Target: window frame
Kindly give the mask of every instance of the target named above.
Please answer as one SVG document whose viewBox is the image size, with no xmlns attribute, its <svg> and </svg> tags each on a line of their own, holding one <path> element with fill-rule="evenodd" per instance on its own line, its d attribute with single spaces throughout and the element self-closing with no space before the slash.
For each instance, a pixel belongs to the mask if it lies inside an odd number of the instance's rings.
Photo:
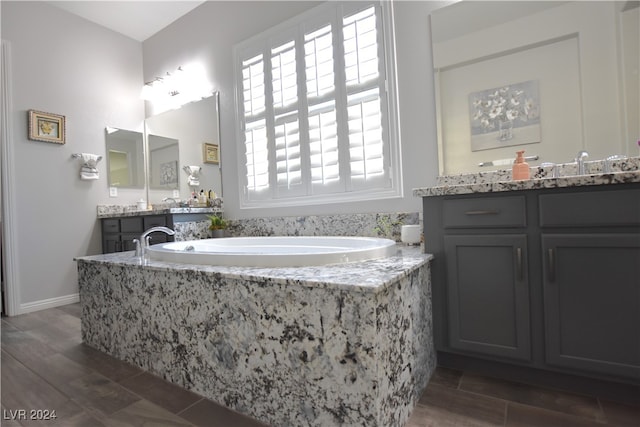
<svg viewBox="0 0 640 427">
<path fill-rule="evenodd" d="M 327 2 L 271 28 L 266 31 L 236 45 L 233 49 L 236 121 L 235 125 L 239 200 L 241 209 L 250 209 L 295 206 L 303 206 L 396 198 L 403 197 L 401 147 L 397 101 L 396 63 L 393 21 L 393 11 L 391 2 L 383 1 L 372 1 L 368 2 Z M 379 96 L 387 111 L 387 117 L 382 122 L 382 130 L 385 134 L 387 151 L 383 160 L 387 163 L 389 186 L 354 190 L 348 187 L 337 192 L 331 192 L 331 185 L 327 186 L 328 192 L 313 190 L 315 194 L 293 195 L 277 197 L 278 188 L 275 167 L 275 147 L 273 123 L 269 123 L 269 114 L 265 112 L 268 137 L 267 145 L 269 160 L 269 189 L 260 194 L 254 191 L 249 199 L 248 180 L 245 151 L 242 64 L 244 60 L 263 53 L 263 61 L 271 61 L 270 50 L 295 35 L 296 43 L 301 43 L 301 50 L 304 56 L 304 36 L 300 36 L 299 27 L 303 28 L 305 34 L 315 31 L 328 22 L 341 25 L 342 18 L 366 9 L 375 6 L 379 29 L 383 31 L 381 42 L 382 46 L 378 47 L 380 67 L 384 71 L 386 79 L 382 81 L 380 86 L 383 91 Z M 302 162 L 309 168 L 310 157 L 308 141 L 301 142 Z M 298 112 L 298 117 L 304 120 L 308 136 L 307 98 L 302 101 L 298 100 L 298 105 L 306 110 Z M 266 111 L 273 107 L 272 94 L 265 90 Z M 298 74 L 298 85 L 302 85 L 306 94 L 306 83 Z M 310 179 L 304 183 L 308 192 L 313 185 Z M 338 150 L 349 150 L 348 143 L 339 145 Z M 271 70 L 265 71 L 265 80 L 271 79 Z M 337 102 L 340 96 L 337 92 L 333 98 Z M 339 16 L 339 22 L 336 22 L 335 16 Z M 343 175 L 342 166 L 339 174 Z M 338 124 L 341 118 L 336 117 Z M 342 46 L 337 50 L 342 51 Z"/>
</svg>

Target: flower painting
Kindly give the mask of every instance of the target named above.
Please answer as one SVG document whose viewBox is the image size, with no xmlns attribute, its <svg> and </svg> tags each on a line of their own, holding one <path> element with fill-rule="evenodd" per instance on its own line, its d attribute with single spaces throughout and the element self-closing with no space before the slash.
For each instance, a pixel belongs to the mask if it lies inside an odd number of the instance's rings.
<svg viewBox="0 0 640 427">
<path fill-rule="evenodd" d="M 502 147 L 540 142 L 540 105 L 538 87 L 538 80 L 519 83 L 472 93 L 469 96 L 469 104 L 471 124 L 471 151 L 477 151 Z"/>
<path fill-rule="evenodd" d="M 169 162 L 165 162 L 160 165 L 160 184 L 164 186 L 177 185 L 178 181 L 177 166 L 177 161 L 171 161 Z"/>
</svg>

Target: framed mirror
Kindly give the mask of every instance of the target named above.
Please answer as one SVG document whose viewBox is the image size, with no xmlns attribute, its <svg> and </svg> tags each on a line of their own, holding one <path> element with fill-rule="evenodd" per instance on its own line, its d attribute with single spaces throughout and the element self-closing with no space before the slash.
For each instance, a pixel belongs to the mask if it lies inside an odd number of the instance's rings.
<svg viewBox="0 0 640 427">
<path fill-rule="evenodd" d="M 539 160 L 529 164 L 536 165 L 542 162 L 565 163 L 573 161 L 578 151 L 586 150 L 593 161 L 615 154 L 638 155 L 636 141 L 640 135 L 639 82 L 640 22 L 639 1 L 592 2 L 574 1 L 541 2 L 537 1 L 483 2 L 463 1 L 434 11 L 431 16 L 432 41 L 438 129 L 440 175 L 486 171 L 500 167 L 479 167 L 481 163 L 506 161 L 506 169 L 516 150 L 526 150 L 526 156 L 538 156 Z"/>
<path fill-rule="evenodd" d="M 180 109 L 170 110 L 146 119 L 145 124 L 145 130 L 148 140 L 149 175 L 148 180 L 150 184 L 148 200 L 153 203 L 159 203 L 163 198 L 170 197 L 184 199 L 188 198 L 194 189 L 189 187 L 183 167 L 188 166 L 201 166 L 200 185 L 196 190 L 215 191 L 218 196 L 222 196 L 222 187 L 221 168 L 223 164 L 222 152 L 218 152 L 218 163 L 208 163 L 204 157 L 204 144 L 213 144 L 220 147 L 220 139 L 218 101 L 218 92 L 210 97 L 184 105 Z M 174 184 L 167 183 L 170 179 L 166 176 L 163 182 L 162 171 L 173 171 L 171 162 L 176 162 L 178 179 Z"/>
<path fill-rule="evenodd" d="M 108 183 L 110 187 L 131 188 L 144 188 L 145 184 L 144 165 L 144 147 L 143 134 L 139 132 L 108 127 L 106 130 L 106 140 Z"/>
</svg>

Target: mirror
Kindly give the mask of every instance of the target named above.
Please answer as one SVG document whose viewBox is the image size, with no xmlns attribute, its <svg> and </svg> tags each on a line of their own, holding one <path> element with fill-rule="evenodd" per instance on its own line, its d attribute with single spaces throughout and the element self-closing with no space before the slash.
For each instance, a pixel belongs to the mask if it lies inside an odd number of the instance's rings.
<svg viewBox="0 0 640 427">
<path fill-rule="evenodd" d="M 598 2 L 539 2 L 535 1 L 491 2 L 463 1 L 434 11 L 431 16 L 432 41 L 436 95 L 440 175 L 477 172 L 508 167 L 517 150 L 524 149 L 527 156 L 539 156 L 539 160 L 529 163 L 534 166 L 544 162 L 565 163 L 573 161 L 578 151 L 587 150 L 591 160 L 602 159 L 613 154 L 637 155 L 636 141 L 640 135 L 639 82 L 640 23 L 639 1 Z M 485 162 L 502 163 L 502 166 L 480 167 Z"/>
<path fill-rule="evenodd" d="M 201 166 L 200 185 L 196 190 L 215 191 L 218 196 L 222 197 L 222 186 L 221 169 L 222 159 L 216 164 L 204 162 L 204 144 L 216 144 L 220 148 L 218 93 L 210 97 L 184 105 L 180 109 L 170 110 L 148 118 L 145 122 L 145 131 L 148 137 L 149 153 L 149 193 L 148 200 L 152 203 L 159 203 L 164 198 L 169 197 L 187 199 L 194 189 L 188 186 L 187 176 L 183 170 L 183 166 Z M 162 177 L 163 165 L 165 171 L 173 171 L 173 164 L 177 164 L 177 181 L 172 184 L 162 184 Z M 179 196 L 174 195 L 174 189 L 178 192 Z M 171 180 L 167 176 L 165 181 Z"/>
<path fill-rule="evenodd" d="M 176 139 L 150 134 L 148 136 L 149 156 L 149 189 L 179 190 L 179 141 Z"/>
<path fill-rule="evenodd" d="M 143 188 L 145 183 L 144 178 L 144 151 L 143 134 L 138 132 L 107 127 L 106 132 L 106 143 L 107 159 L 108 181 L 110 187 L 131 188 Z"/>
</svg>

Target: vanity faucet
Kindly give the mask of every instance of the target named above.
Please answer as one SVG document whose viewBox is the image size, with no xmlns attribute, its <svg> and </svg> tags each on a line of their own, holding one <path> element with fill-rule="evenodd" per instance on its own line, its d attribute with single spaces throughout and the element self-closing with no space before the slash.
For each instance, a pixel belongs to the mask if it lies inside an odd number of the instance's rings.
<svg viewBox="0 0 640 427">
<path fill-rule="evenodd" d="M 612 171 L 612 164 L 614 161 L 625 160 L 627 159 L 627 156 L 623 155 L 611 155 L 605 159 L 604 172 L 605 173 L 611 173 Z"/>
<path fill-rule="evenodd" d="M 576 161 L 578 170 L 578 175 L 585 175 L 585 160 L 589 157 L 588 152 L 584 151 L 579 151 L 576 157 Z"/>
<path fill-rule="evenodd" d="M 167 227 L 161 226 L 157 226 L 149 229 L 144 232 L 140 237 L 140 239 L 134 239 L 133 242 L 135 245 L 135 256 L 143 260 L 145 260 L 146 250 L 149 246 L 149 242 L 151 238 L 150 234 L 154 232 L 163 232 L 169 235 L 174 235 L 175 231 Z"/>
</svg>

